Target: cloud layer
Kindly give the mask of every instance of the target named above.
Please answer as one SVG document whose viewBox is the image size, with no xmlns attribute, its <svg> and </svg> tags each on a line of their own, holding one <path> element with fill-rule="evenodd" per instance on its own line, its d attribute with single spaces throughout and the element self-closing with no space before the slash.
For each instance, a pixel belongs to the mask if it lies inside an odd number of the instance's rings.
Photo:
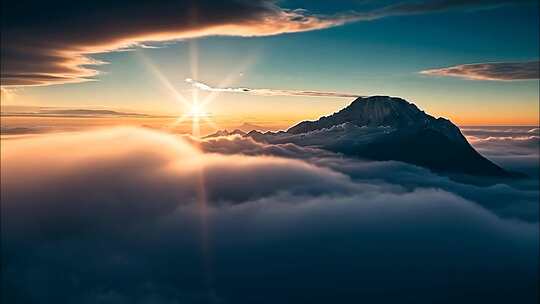
<svg viewBox="0 0 540 304">
<path fill-rule="evenodd" d="M 225 154 L 241 154 L 253 156 L 262 155 L 270 155 L 288 158 L 301 159 L 317 166 L 325 167 L 344 174 L 356 180 L 371 183 L 375 180 L 398 185 L 411 189 L 428 187 L 440 189 L 453 193 L 477 203 L 504 218 L 516 218 L 534 222 L 538 220 L 538 190 L 538 160 L 540 151 L 532 144 L 525 153 L 529 162 L 519 163 L 514 162 L 515 152 L 520 142 L 517 137 L 515 142 L 507 141 L 504 146 L 498 145 L 484 146 L 470 137 L 471 143 L 486 156 L 493 158 L 505 168 L 529 174 L 531 178 L 524 181 L 515 181 L 512 185 L 498 184 L 487 187 L 468 185 L 456 182 L 432 173 L 426 169 L 403 163 L 392 161 L 382 162 L 362 161 L 357 159 L 345 158 L 341 155 L 310 147 L 300 147 L 292 143 L 275 144 L 267 144 L 256 142 L 252 139 L 237 136 L 209 138 L 200 143 L 201 148 L 209 152 Z M 482 179 L 470 180 L 477 184 L 482 184 Z"/>
<path fill-rule="evenodd" d="M 421 74 L 435 76 L 440 76 L 457 77 L 472 80 L 496 80 L 503 81 L 540 79 L 540 61 L 519 62 L 507 62 L 485 63 L 467 64 L 443 68 L 425 70 L 420 72 Z"/>
<path fill-rule="evenodd" d="M 394 162 L 368 162 L 348 159 L 316 149 L 285 145 L 265 145 L 240 137 L 217 138 L 203 141 L 185 140 L 174 136 L 141 129 L 123 128 L 110 130 L 63 134 L 51 134 L 2 142 L 2 194 L 2 302 L 123 303 L 215 303 L 346 302 L 360 297 L 368 302 L 393 303 L 406 298 L 417 303 L 451 303 L 475 300 L 497 303 L 534 302 L 538 289 L 538 219 L 521 220 L 517 211 L 506 213 L 496 209 L 523 209 L 528 195 L 538 196 L 538 192 L 499 185 L 484 188 L 457 184 L 416 167 Z M 489 200 L 490 209 L 477 202 Z"/>
<path fill-rule="evenodd" d="M 232 88 L 220 88 L 212 87 L 204 83 L 188 78 L 185 81 L 190 84 L 195 88 L 205 91 L 213 92 L 240 93 L 263 96 L 300 96 L 323 97 L 331 97 L 352 98 L 356 98 L 361 96 L 361 95 L 346 93 L 335 92 L 321 91 L 299 90 L 267 89 L 269 88 L 248 88 L 244 87 Z"/>
<path fill-rule="evenodd" d="M 519 172 L 523 172 L 533 177 L 539 177 L 540 167 L 539 157 L 540 149 L 540 135 L 539 128 L 533 127 L 485 127 L 483 128 L 465 128 L 461 131 L 466 135 L 469 142 L 482 154 L 505 168 Z"/>
</svg>

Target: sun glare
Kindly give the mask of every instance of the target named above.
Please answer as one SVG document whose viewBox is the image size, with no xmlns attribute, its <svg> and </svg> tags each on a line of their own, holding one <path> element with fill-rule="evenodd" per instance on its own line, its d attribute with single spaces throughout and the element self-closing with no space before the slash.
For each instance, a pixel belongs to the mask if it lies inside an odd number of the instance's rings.
<svg viewBox="0 0 540 304">
<path fill-rule="evenodd" d="M 189 111 L 189 117 L 196 118 L 207 117 L 208 115 L 206 111 L 204 109 L 202 105 L 198 104 L 192 104 Z"/>
</svg>

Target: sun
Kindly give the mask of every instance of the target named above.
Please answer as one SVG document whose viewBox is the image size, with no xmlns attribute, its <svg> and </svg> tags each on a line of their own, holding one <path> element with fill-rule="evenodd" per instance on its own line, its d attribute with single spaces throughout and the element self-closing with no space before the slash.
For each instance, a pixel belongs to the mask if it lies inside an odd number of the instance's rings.
<svg viewBox="0 0 540 304">
<path fill-rule="evenodd" d="M 196 118 L 207 117 L 208 115 L 204 108 L 201 104 L 195 104 L 195 103 L 190 106 L 188 117 Z"/>
</svg>

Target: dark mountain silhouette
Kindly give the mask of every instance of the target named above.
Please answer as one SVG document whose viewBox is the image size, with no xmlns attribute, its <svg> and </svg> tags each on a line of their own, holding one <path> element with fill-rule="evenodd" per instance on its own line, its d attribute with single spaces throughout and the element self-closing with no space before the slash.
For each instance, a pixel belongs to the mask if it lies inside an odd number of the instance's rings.
<svg viewBox="0 0 540 304">
<path fill-rule="evenodd" d="M 384 96 L 359 97 L 347 107 L 329 116 L 325 116 L 316 121 L 304 121 L 292 127 L 285 132 L 265 132 L 251 131 L 246 135 L 258 141 L 273 143 L 293 143 L 303 146 L 313 146 L 355 157 L 377 160 L 390 160 L 401 161 L 428 168 L 436 172 L 453 174 L 492 177 L 520 177 L 520 174 L 508 172 L 481 155 L 470 145 L 457 126 L 447 119 L 433 117 L 418 109 L 415 105 L 400 98 Z"/>
<path fill-rule="evenodd" d="M 430 120 L 434 120 L 434 118 L 426 114 L 414 105 L 400 98 L 389 97 L 385 96 L 374 96 L 372 97 L 359 97 L 348 106 L 340 111 L 329 116 L 324 116 L 316 121 L 304 121 L 290 128 L 287 132 L 294 134 L 305 133 L 311 131 L 327 128 L 344 123 L 351 123 L 357 126 L 368 126 L 372 127 L 383 126 L 399 127 L 400 128 L 422 125 Z"/>
</svg>

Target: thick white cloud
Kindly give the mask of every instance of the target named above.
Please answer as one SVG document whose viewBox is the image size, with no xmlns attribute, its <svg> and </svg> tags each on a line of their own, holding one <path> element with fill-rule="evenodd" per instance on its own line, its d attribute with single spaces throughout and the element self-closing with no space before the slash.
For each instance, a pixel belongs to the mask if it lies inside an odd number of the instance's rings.
<svg viewBox="0 0 540 304">
<path fill-rule="evenodd" d="M 471 179 L 472 184 L 464 184 L 433 173 L 426 169 L 412 165 L 394 161 L 375 162 L 350 158 L 338 154 L 315 148 L 298 146 L 290 143 L 278 144 L 268 144 L 255 141 L 251 138 L 238 136 L 208 138 L 199 143 L 202 149 L 209 152 L 216 152 L 224 154 L 269 155 L 298 159 L 302 159 L 317 166 L 331 169 L 349 176 L 358 182 L 374 184 L 399 185 L 409 190 L 420 188 L 435 188 L 458 194 L 467 199 L 475 202 L 503 217 L 525 219 L 531 221 L 538 221 L 538 178 L 538 151 L 533 148 L 528 150 L 528 162 L 516 166 L 515 157 L 511 150 L 520 148 L 508 143 L 503 147 L 494 146 L 485 151 L 480 147 L 481 152 L 497 161 L 501 160 L 506 167 L 530 174 L 531 178 L 513 181 L 509 184 L 499 184 L 488 182 L 482 178 Z M 327 136 L 335 131 L 339 132 L 340 126 L 322 132 Z M 319 134 L 314 134 L 318 140 L 325 141 L 324 137 Z M 311 133 L 320 133 L 318 130 Z"/>
<path fill-rule="evenodd" d="M 2 288 L 4 301 L 83 303 L 217 303 L 341 302 L 362 297 L 368 302 L 391 303 L 404 298 L 419 303 L 471 300 L 526 302 L 535 298 L 538 261 L 538 221 L 505 218 L 464 197 L 467 191 L 476 192 L 477 188 L 457 184 L 416 167 L 394 162 L 359 162 L 313 149 L 305 149 L 303 160 L 297 159 L 301 148 L 291 145 L 264 145 L 238 137 L 213 139 L 195 144 L 174 136 L 141 129 L 120 129 L 63 134 L 47 134 L 2 142 Z M 487 188 L 477 196 L 516 198 L 511 187 L 499 185 Z"/>
</svg>

